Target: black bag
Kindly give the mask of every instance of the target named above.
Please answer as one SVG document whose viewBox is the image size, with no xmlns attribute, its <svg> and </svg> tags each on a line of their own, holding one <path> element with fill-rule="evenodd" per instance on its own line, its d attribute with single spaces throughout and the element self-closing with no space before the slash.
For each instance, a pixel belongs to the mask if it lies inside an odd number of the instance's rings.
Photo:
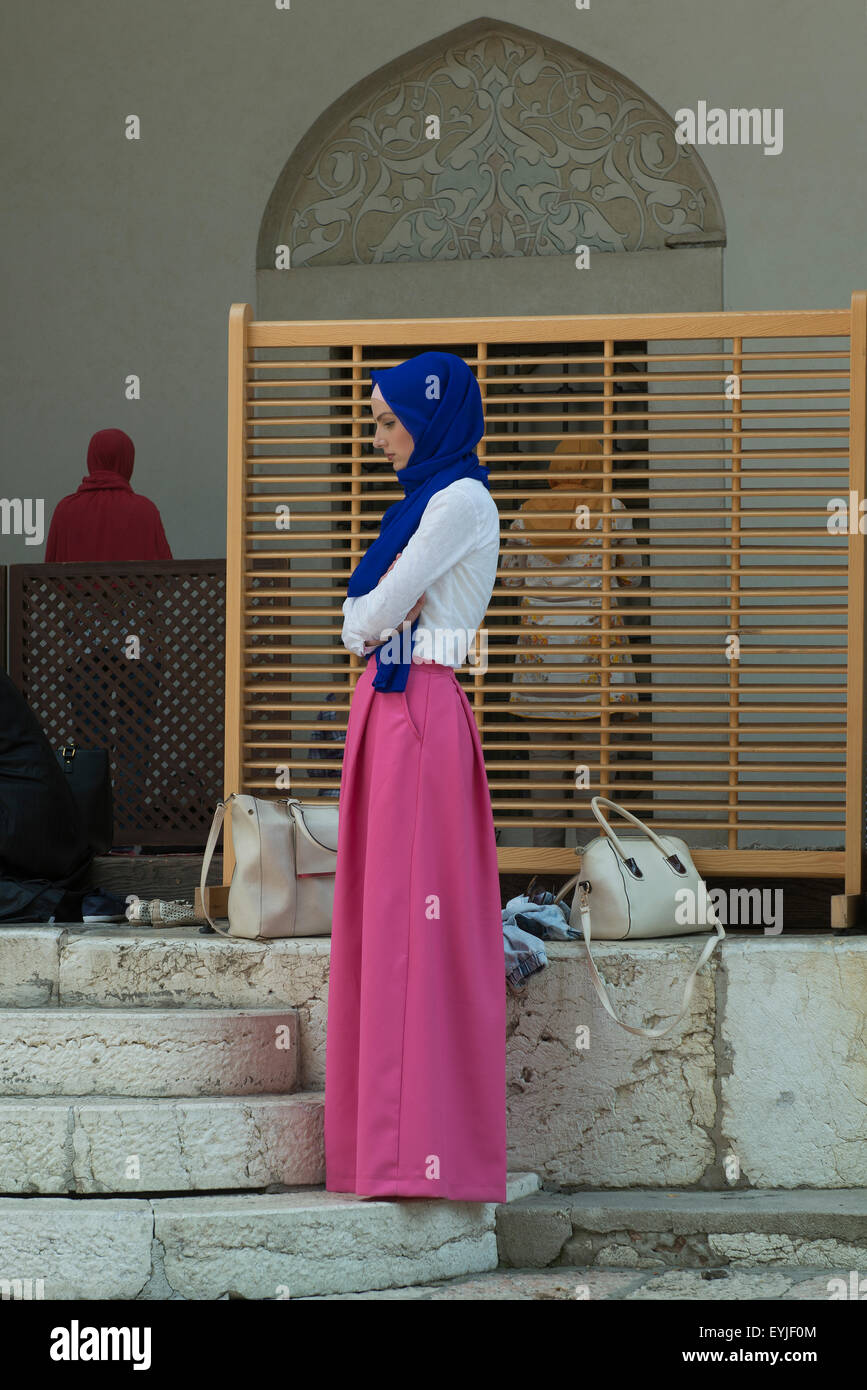
<svg viewBox="0 0 867 1390">
<path fill-rule="evenodd" d="M 79 809 L 94 854 L 107 854 L 113 845 L 113 804 L 108 751 L 101 749 L 78 749 L 72 741 L 55 752 L 61 768 L 66 775 L 74 799 Z"/>
<path fill-rule="evenodd" d="M 62 921 L 78 921 L 81 915 L 71 898 L 80 900 L 87 888 L 93 858 L 82 817 L 70 787 L 71 778 L 62 773 L 54 750 L 34 714 L 9 676 L 0 670 L 0 922 L 46 921 L 59 911 Z"/>
</svg>

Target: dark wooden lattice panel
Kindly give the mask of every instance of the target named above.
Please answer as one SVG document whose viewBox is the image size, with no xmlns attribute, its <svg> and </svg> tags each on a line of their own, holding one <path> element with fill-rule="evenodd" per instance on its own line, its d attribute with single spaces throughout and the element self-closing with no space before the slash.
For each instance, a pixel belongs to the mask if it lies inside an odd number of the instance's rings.
<svg viewBox="0 0 867 1390">
<path fill-rule="evenodd" d="M 10 672 L 55 748 L 73 737 L 79 746 L 109 749 L 115 810 L 115 845 L 199 847 L 205 839 L 222 784 L 225 621 L 225 563 L 221 560 L 107 564 L 22 565 L 10 567 Z"/>
</svg>

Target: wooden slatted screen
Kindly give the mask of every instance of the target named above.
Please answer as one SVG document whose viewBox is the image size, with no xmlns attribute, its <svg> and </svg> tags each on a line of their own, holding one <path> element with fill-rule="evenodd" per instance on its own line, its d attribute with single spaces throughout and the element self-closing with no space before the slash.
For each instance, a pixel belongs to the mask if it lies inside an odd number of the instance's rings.
<svg viewBox="0 0 867 1390">
<path fill-rule="evenodd" d="M 530 847 L 533 826 L 573 826 L 581 842 L 596 832 L 589 796 L 598 790 L 691 844 L 704 874 L 841 876 L 850 910 L 862 889 L 864 853 L 864 553 L 857 520 L 834 531 L 828 503 L 865 497 L 865 345 L 867 294 L 856 293 L 849 310 L 459 319 L 254 322 L 248 305 L 232 306 L 229 335 L 229 474 L 227 580 L 226 790 L 313 800 L 336 796 L 350 695 L 363 664 L 340 641 L 346 578 L 377 532 L 382 511 L 403 494 L 372 445 L 371 370 L 433 347 L 459 353 L 477 373 L 488 426 L 478 451 L 501 514 L 501 568 L 472 663 L 459 669 L 483 739 L 496 825 L 515 828 L 527 842 L 499 848 L 502 871 L 574 870 L 573 848 Z M 557 562 L 558 640 L 544 644 L 553 588 L 537 557 L 556 529 L 518 539 L 524 502 L 548 486 L 547 467 L 558 442 L 573 435 L 602 445 L 560 491 L 565 522 L 586 501 L 601 520 L 595 546 L 597 586 L 588 600 L 586 549 Z M 515 700 L 534 692 L 549 703 L 517 715 Z M 551 751 L 547 769 L 526 755 L 531 743 Z M 572 742 L 578 730 L 595 730 L 595 743 Z"/>
</svg>

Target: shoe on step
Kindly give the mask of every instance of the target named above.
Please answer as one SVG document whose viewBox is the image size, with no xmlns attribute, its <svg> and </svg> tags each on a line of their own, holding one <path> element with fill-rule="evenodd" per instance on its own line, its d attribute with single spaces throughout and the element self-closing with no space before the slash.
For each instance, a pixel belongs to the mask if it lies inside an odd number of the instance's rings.
<svg viewBox="0 0 867 1390">
<path fill-rule="evenodd" d="M 101 923 L 126 922 L 126 910 L 127 898 L 123 897 L 97 889 L 83 897 L 82 908 L 82 922 L 87 923 Z"/>
</svg>

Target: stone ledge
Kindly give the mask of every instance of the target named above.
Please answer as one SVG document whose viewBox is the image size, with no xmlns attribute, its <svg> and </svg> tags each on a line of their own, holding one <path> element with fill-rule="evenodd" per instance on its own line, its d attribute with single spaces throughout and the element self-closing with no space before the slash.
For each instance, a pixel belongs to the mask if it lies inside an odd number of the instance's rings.
<svg viewBox="0 0 867 1390">
<path fill-rule="evenodd" d="M 507 1267 L 570 1266 L 643 1269 L 656 1267 L 715 1268 L 736 1264 L 741 1268 L 769 1265 L 818 1268 L 863 1268 L 867 1260 L 867 1191 L 856 1189 L 830 1191 L 803 1189 L 673 1193 L 650 1191 L 561 1194 L 538 1192 L 498 1210 L 497 1231 L 500 1265 Z"/>
<path fill-rule="evenodd" d="M 293 1194 L 206 1195 L 177 1198 L 0 1198 L 0 1268 L 5 1279 L 43 1279 L 45 1299 L 122 1300 L 217 1299 L 232 1289 L 248 1299 L 280 1299 L 404 1286 L 496 1269 L 497 1258 L 494 1224 L 498 1204 L 431 1201 L 385 1202 L 313 1188 Z M 512 1173 L 507 1180 L 507 1202 L 538 1186 L 535 1174 Z"/>
<path fill-rule="evenodd" d="M 155 1240 L 163 1247 L 165 1276 L 173 1289 L 189 1298 L 212 1298 L 228 1287 L 255 1298 L 295 1298 L 311 1293 L 346 1292 L 426 1282 L 432 1277 L 450 1277 L 494 1269 L 497 1261 L 494 1227 L 497 1204 L 441 1201 L 380 1201 L 318 1190 L 293 1195 L 215 1198 L 208 1208 L 197 1197 L 154 1200 Z M 507 1182 L 507 1202 L 521 1199 L 514 1195 L 537 1183 L 534 1174 L 512 1174 Z"/>
</svg>

